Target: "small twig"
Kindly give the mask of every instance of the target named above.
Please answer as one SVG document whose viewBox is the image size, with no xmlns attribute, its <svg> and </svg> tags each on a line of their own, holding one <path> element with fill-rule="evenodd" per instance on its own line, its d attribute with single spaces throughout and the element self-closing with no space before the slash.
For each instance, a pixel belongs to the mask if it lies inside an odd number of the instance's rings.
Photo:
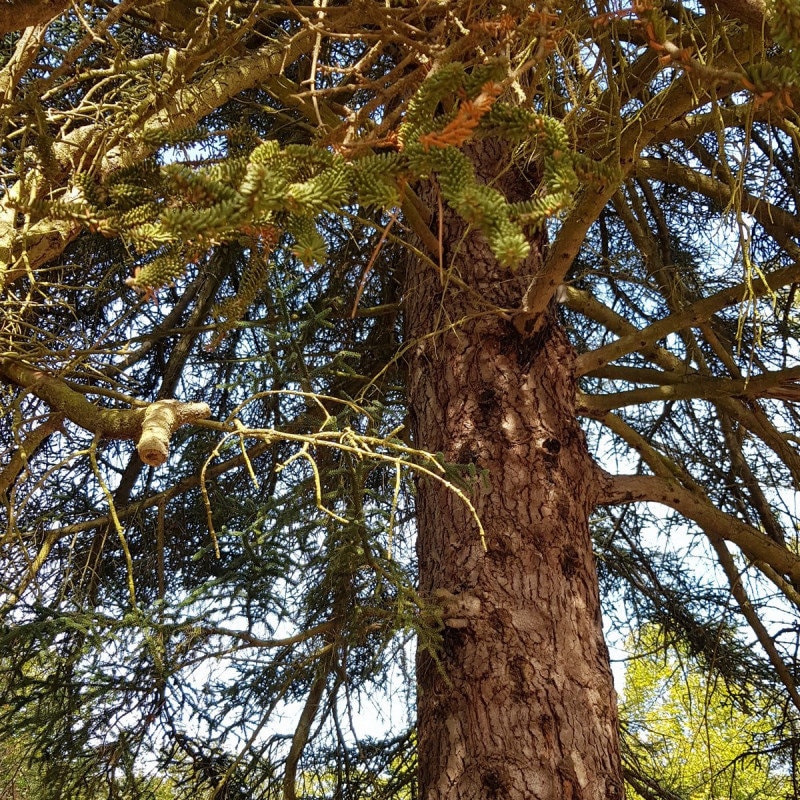
<svg viewBox="0 0 800 800">
<path fill-rule="evenodd" d="M 128 589 L 130 602 L 133 609 L 137 609 L 137 604 L 135 592 L 133 562 L 129 547 L 120 521 L 117 515 L 113 495 L 99 469 L 96 457 L 97 446 L 100 437 L 96 436 L 89 450 L 90 463 L 94 474 L 109 504 L 109 511 L 113 525 L 116 531 L 125 557 Z"/>
<path fill-rule="evenodd" d="M 389 232 L 396 221 L 399 209 L 394 209 L 391 213 L 390 219 L 383 229 L 381 236 L 373 251 L 369 261 L 365 268 L 359 283 L 350 317 L 355 318 L 360 300 L 366 285 L 367 279 L 388 236 Z"/>
</svg>

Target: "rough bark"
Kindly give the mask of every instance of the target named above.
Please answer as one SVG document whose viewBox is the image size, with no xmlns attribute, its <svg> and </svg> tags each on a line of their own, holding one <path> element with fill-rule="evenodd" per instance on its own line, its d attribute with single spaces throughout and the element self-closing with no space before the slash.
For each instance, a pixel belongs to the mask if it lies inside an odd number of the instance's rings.
<svg viewBox="0 0 800 800">
<path fill-rule="evenodd" d="M 61 13 L 69 4 L 69 0 L 1 0 L 0 5 L 0 34 L 21 30 L 33 26 L 48 22 Z"/>
<path fill-rule="evenodd" d="M 490 306 L 515 309 L 541 259 L 541 247 L 516 275 L 498 268 L 482 237 L 469 231 L 447 208 L 441 221 L 443 263 L 457 274 L 460 285 L 421 260 L 409 265 L 406 292 L 411 414 L 416 443 L 455 462 L 474 464 L 479 474 L 470 491 L 486 532 L 485 552 L 474 521 L 456 494 L 421 480 L 418 489 L 418 549 L 421 593 L 443 603 L 444 626 L 440 668 L 426 651 L 418 655 L 420 792 L 422 800 L 534 800 L 607 800 L 623 797 L 617 738 L 616 699 L 601 626 L 597 580 L 588 527 L 594 469 L 574 413 L 573 352 L 551 311 L 533 338 L 520 335 L 508 316 L 492 312 Z M 472 150 L 478 172 L 484 176 L 501 175 L 497 185 L 513 201 L 529 194 L 531 185 L 508 165 L 507 154 L 495 142 L 484 142 Z"/>
</svg>

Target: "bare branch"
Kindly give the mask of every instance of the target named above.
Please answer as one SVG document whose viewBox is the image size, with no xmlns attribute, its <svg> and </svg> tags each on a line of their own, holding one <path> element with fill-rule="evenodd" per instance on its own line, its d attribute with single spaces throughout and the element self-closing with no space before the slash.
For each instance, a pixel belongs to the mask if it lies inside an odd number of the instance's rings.
<svg viewBox="0 0 800 800">
<path fill-rule="evenodd" d="M 639 153 L 664 129 L 707 101 L 712 93 L 718 98 L 739 88 L 734 74 L 726 71 L 737 68 L 748 60 L 746 53 L 749 48 L 742 45 L 741 60 L 732 56 L 717 59 L 716 77 L 711 76 L 700 86 L 696 76 L 689 72 L 655 97 L 631 123 L 619 139 L 606 147 L 606 153 L 597 154 L 598 160 L 619 164 L 620 179 L 584 188 L 553 242 L 543 266 L 527 290 L 519 312 L 515 318 L 515 326 L 523 333 L 532 320 L 541 320 L 542 314 L 566 276 L 591 227 L 620 184 L 635 168 Z"/>
<path fill-rule="evenodd" d="M 690 373 L 681 377 L 665 375 L 665 383 L 655 387 L 642 387 L 628 391 L 598 395 L 579 393 L 577 412 L 590 416 L 626 406 L 651 402 L 662 402 L 670 400 L 700 399 L 715 400 L 724 397 L 734 397 L 750 399 L 771 398 L 792 401 L 800 400 L 800 387 L 796 383 L 800 378 L 800 367 L 767 373 L 743 379 L 715 378 Z M 598 375 L 602 371 L 596 370 L 589 375 Z"/>
<path fill-rule="evenodd" d="M 207 403 L 182 403 L 176 400 L 160 400 L 138 409 L 110 409 L 94 405 L 79 392 L 71 388 L 63 380 L 9 359 L 3 359 L 0 363 L 0 376 L 13 383 L 30 391 L 73 422 L 99 436 L 105 438 L 136 440 L 140 458 L 150 466 L 159 466 L 167 460 L 170 435 L 182 425 L 206 418 L 212 413 Z"/>
<path fill-rule="evenodd" d="M 736 565 L 722 537 L 710 533 L 709 539 L 718 556 L 719 561 L 727 577 L 732 594 L 768 657 L 777 674 L 786 688 L 795 706 L 800 710 L 800 695 L 795 680 L 780 655 L 773 639 L 756 612 L 746 592 Z"/>
<path fill-rule="evenodd" d="M 737 190 L 734 199 L 734 189 L 728 184 L 670 160 L 649 158 L 639 160 L 635 170 L 636 174 L 667 183 L 677 184 L 711 198 L 723 207 L 727 206 L 735 199 L 741 203 L 741 209 L 754 217 L 770 235 L 793 259 L 800 259 L 800 247 L 789 237 L 800 237 L 800 220 L 785 210 L 761 198 L 753 196 L 743 191 Z"/>
<path fill-rule="evenodd" d="M 638 502 L 655 502 L 672 508 L 696 523 L 707 534 L 733 543 L 751 560 L 768 564 L 779 573 L 788 577 L 793 583 L 800 583 L 800 557 L 778 544 L 759 530 L 720 510 L 704 495 L 681 484 L 677 478 L 668 474 L 654 475 L 611 475 L 606 472 L 599 505 L 617 505 Z M 653 467 L 655 451 L 648 454 L 641 446 L 639 449 L 649 466 Z M 662 457 L 655 453 L 655 457 L 660 461 Z"/>
<path fill-rule="evenodd" d="M 743 282 L 697 301 L 688 307 L 656 322 L 641 330 L 622 336 L 616 341 L 590 352 L 581 354 L 576 361 L 576 374 L 584 375 L 617 359 L 632 352 L 645 351 L 654 346 L 656 342 L 670 334 L 685 328 L 696 327 L 710 319 L 713 315 L 724 308 L 740 303 L 745 300 L 764 296 L 796 281 L 800 280 L 800 263 L 767 274 L 766 280 L 759 278 L 749 283 Z"/>
</svg>

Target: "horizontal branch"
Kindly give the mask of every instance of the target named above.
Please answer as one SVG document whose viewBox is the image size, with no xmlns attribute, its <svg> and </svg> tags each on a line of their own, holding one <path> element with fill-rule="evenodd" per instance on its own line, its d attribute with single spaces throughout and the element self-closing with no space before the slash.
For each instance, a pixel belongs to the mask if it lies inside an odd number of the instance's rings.
<svg viewBox="0 0 800 800">
<path fill-rule="evenodd" d="M 709 377 L 691 374 L 680 377 L 664 374 L 665 382 L 660 386 L 642 387 L 627 391 L 598 395 L 578 393 L 577 413 L 589 416 L 628 406 L 651 402 L 694 399 L 717 400 L 723 397 L 736 397 L 750 399 L 769 398 L 790 401 L 800 400 L 800 387 L 796 383 L 800 378 L 800 367 L 761 374 L 753 377 L 738 379 Z M 641 370 L 641 372 L 661 374 L 654 370 Z"/>
<path fill-rule="evenodd" d="M 278 639 L 262 639 L 256 636 L 249 631 L 215 626 L 204 626 L 197 632 L 204 637 L 218 636 L 238 640 L 245 646 L 260 648 L 269 648 L 288 647 L 328 633 L 335 627 L 335 623 L 331 620 L 302 631 L 294 635 Z"/>
<path fill-rule="evenodd" d="M 612 475 L 606 472 L 603 480 L 602 495 L 597 505 L 618 505 L 639 502 L 655 502 L 674 509 L 688 519 L 694 521 L 706 534 L 734 543 L 750 560 L 766 563 L 780 574 L 786 576 L 795 584 L 800 583 L 800 557 L 771 539 L 764 533 L 731 515 L 720 510 L 705 496 L 682 485 L 677 478 L 654 475 Z"/>
<path fill-rule="evenodd" d="M 701 375 L 696 370 L 684 364 L 684 369 L 680 372 L 672 370 L 667 371 L 653 368 L 613 364 L 602 367 L 587 373 L 586 377 L 606 379 L 616 381 L 623 381 L 635 384 L 652 384 L 658 386 L 678 384 L 689 382 Z"/>
<path fill-rule="evenodd" d="M 723 396 L 714 400 L 720 409 L 769 446 L 781 459 L 789 470 L 796 486 L 800 487 L 800 457 L 771 422 L 757 404 L 744 403 L 733 397 Z M 566 285 L 564 293 L 566 306 L 602 324 L 620 337 L 637 334 L 637 330 L 629 321 L 601 303 L 588 293 Z M 666 376 L 671 374 L 681 381 L 687 375 L 687 365 L 674 354 L 653 343 L 639 351 L 648 359 L 659 366 L 663 371 L 649 370 L 651 374 L 664 376 L 660 382 L 667 383 Z M 619 371 L 631 367 L 603 365 L 602 369 Z M 591 367 L 579 365 L 578 376 L 591 372 Z"/>
<path fill-rule="evenodd" d="M 69 387 L 63 380 L 10 359 L 2 359 L 0 363 L 0 377 L 29 391 L 74 423 L 101 438 L 136 440 L 139 455 L 143 462 L 151 466 L 159 466 L 167 460 L 171 434 L 180 426 L 207 418 L 212 413 L 207 403 L 183 403 L 174 399 L 160 400 L 140 408 L 132 409 L 110 409 L 93 404 L 80 392 Z"/>
</svg>

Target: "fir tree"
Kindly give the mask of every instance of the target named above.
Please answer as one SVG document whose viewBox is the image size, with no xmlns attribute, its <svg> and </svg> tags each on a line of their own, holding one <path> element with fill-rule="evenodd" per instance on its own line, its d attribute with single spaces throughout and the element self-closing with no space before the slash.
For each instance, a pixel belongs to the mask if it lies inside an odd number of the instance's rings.
<svg viewBox="0 0 800 800">
<path fill-rule="evenodd" d="M 0 727 L 34 797 L 533 798 L 622 798 L 625 775 L 640 796 L 671 797 L 665 761 L 642 759 L 640 730 L 619 719 L 603 628 L 619 644 L 634 631 L 661 630 L 653 646 L 689 659 L 707 687 L 722 681 L 741 715 L 755 714 L 773 699 L 769 730 L 755 725 L 788 784 L 797 783 L 797 618 L 800 562 L 794 494 L 799 483 L 796 286 L 800 279 L 797 210 L 798 9 L 790 2 L 632 5 L 425 2 L 285 4 L 217 2 L 31 4 L 23 0 L 0 12 L 3 186 L 0 214 L 2 504 Z"/>
</svg>

